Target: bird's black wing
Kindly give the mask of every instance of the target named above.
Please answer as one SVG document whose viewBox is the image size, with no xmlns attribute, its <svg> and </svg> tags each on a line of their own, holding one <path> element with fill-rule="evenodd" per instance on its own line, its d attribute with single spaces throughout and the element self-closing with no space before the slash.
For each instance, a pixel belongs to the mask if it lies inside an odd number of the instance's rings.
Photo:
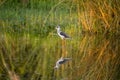
<svg viewBox="0 0 120 80">
<path fill-rule="evenodd" d="M 60 60 L 59 64 L 62 64 L 66 62 L 65 60 L 61 61 Z"/>
<path fill-rule="evenodd" d="M 60 35 L 62 35 L 66 38 L 71 38 L 63 32 L 60 32 Z"/>
<path fill-rule="evenodd" d="M 61 64 L 62 64 L 72 59 L 70 58 L 65 58 L 58 63 Z"/>
</svg>

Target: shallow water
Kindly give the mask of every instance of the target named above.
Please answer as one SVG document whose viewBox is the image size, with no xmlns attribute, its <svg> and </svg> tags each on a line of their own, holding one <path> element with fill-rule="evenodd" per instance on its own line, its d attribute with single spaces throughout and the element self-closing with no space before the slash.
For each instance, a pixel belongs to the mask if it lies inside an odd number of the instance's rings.
<svg viewBox="0 0 120 80">
<path fill-rule="evenodd" d="M 0 51 L 1 55 L 1 59 L 0 64 L 2 65 L 0 68 L 1 68 L 0 72 L 1 74 L 0 79 L 5 79 L 3 80 L 10 78 L 11 76 L 16 77 L 13 74 L 19 77 L 18 80 L 68 80 L 111 80 L 120 79 L 119 74 L 120 73 L 118 67 L 119 69 L 120 64 L 119 63 L 120 57 L 119 59 L 118 49 L 120 46 L 118 45 L 119 41 L 117 36 L 109 37 L 110 36 L 96 35 L 81 35 L 81 37 L 73 37 L 73 39 L 69 40 L 61 40 L 57 35 L 52 38 L 41 39 L 29 36 L 28 35 L 20 37 L 11 36 L 6 34 L 7 35 L 1 36 L 0 43 L 1 50 Z M 64 57 L 68 57 L 72 58 L 72 60 L 60 66 L 60 68 L 56 70 L 54 68 L 56 62 L 61 56 Z M 6 71 L 3 70 L 6 69 Z M 12 73 L 7 73 L 10 72 Z"/>
<path fill-rule="evenodd" d="M 80 41 L 78 41 L 76 39 L 76 44 L 73 44 L 71 40 L 68 44 L 66 40 L 65 48 L 66 46 L 67 48 L 68 49 L 64 51 L 63 54 L 66 53 L 67 53 L 67 56 L 72 57 L 72 61 L 69 62 L 61 66 L 62 67 L 58 70 L 55 70 L 54 73 L 54 77 L 55 75 L 56 80 L 111 80 L 120 78 L 116 76 L 118 76 L 117 66 L 119 66 L 118 47 L 119 47 L 118 42 L 117 36 L 116 39 L 114 35 L 114 37 L 110 37 L 97 35 L 84 35 Z M 70 45 L 68 47 L 67 44 Z"/>
</svg>

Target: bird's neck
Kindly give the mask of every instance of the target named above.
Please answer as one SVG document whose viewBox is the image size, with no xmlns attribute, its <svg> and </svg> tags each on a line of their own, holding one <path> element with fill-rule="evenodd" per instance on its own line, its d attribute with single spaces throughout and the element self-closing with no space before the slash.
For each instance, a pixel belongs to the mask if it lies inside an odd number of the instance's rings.
<svg viewBox="0 0 120 80">
<path fill-rule="evenodd" d="M 62 30 L 57 30 L 58 33 L 62 32 L 60 31 Z"/>
<path fill-rule="evenodd" d="M 59 66 L 56 66 L 56 68 L 59 68 Z"/>
</svg>

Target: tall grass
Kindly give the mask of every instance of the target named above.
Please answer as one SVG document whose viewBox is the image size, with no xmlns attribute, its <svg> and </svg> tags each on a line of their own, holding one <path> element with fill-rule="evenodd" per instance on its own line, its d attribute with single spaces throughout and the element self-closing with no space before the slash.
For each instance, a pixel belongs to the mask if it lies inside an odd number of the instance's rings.
<svg viewBox="0 0 120 80">
<path fill-rule="evenodd" d="M 116 0 L 103 0 L 105 1 L 97 0 L 98 1 L 92 0 L 85 0 L 87 1 L 79 0 L 58 0 L 60 1 L 54 0 L 55 1 L 47 0 L 24 0 L 16 1 L 12 0 L 6 1 L 8 0 L 3 0 L 0 4 L 0 66 L 0 80 L 45 80 L 82 80 L 80 79 L 87 80 L 119 80 L 120 72 L 119 67 L 120 65 L 119 60 L 120 60 L 118 52 L 120 46 L 118 45 L 119 41 L 119 36 L 120 16 L 119 11 L 120 13 L 120 2 Z M 73 38 L 70 40 L 61 40 L 58 36 L 55 30 L 56 25 L 60 25 L 63 30 Z M 66 57 L 72 57 L 72 61 L 69 62 L 61 66 L 58 70 L 54 70 L 55 63 L 61 56 Z"/>
</svg>

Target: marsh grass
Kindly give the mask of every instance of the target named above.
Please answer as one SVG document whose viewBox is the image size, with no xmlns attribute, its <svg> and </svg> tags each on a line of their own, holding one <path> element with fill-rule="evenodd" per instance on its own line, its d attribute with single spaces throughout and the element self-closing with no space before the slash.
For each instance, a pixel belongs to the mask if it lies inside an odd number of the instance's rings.
<svg viewBox="0 0 120 80">
<path fill-rule="evenodd" d="M 82 80 L 80 79 L 87 80 L 120 80 L 120 71 L 119 67 L 120 65 L 119 60 L 120 60 L 118 52 L 119 48 L 119 39 L 120 13 L 119 15 L 120 9 L 120 2 L 116 0 L 105 0 L 103 1 L 99 0 L 95 1 L 85 0 L 87 1 L 79 0 L 66 0 L 58 1 L 42 0 L 44 1 L 39 0 L 33 1 L 35 0 L 20 0 L 23 2 L 17 2 L 19 1 L 14 2 L 14 0 L 6 1 L 8 0 L 4 0 L 0 4 L 0 66 L 0 80 L 9 80 L 7 79 L 14 80 L 59 80 L 63 79 L 68 80 Z M 56 25 L 60 25 L 63 30 L 73 38 L 70 40 L 61 40 L 58 36 L 55 30 Z M 66 57 L 71 57 L 72 61 L 68 62 L 67 64 L 63 65 L 57 70 L 53 69 L 56 62 L 61 56 Z"/>
</svg>

